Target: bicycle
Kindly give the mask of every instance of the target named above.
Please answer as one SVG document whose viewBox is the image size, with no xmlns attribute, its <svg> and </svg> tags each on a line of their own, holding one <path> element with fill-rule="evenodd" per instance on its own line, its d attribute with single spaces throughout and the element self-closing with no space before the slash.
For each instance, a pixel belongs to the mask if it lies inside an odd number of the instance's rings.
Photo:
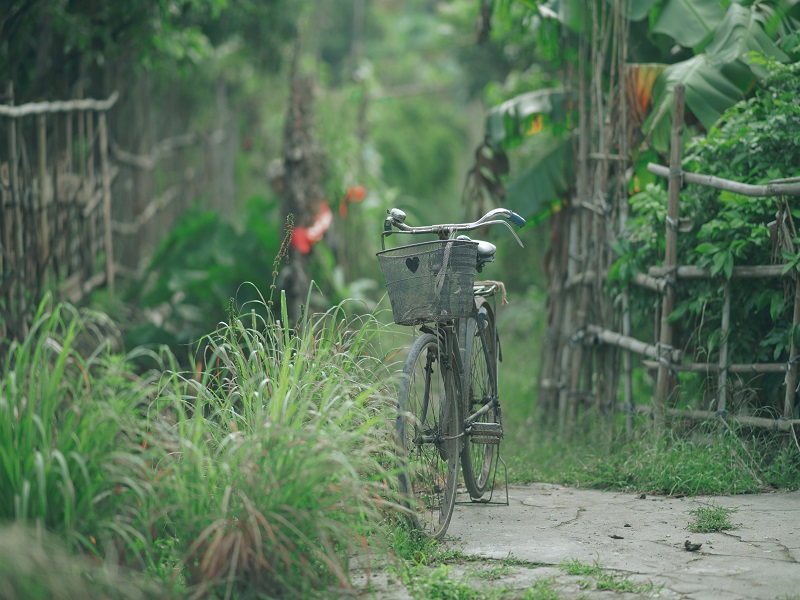
<svg viewBox="0 0 800 600">
<path fill-rule="evenodd" d="M 400 380 L 395 428 L 399 465 L 400 490 L 406 499 L 413 526 L 438 540 L 446 534 L 455 504 L 459 457 L 470 501 L 485 501 L 484 496 L 493 486 L 503 431 L 498 389 L 497 366 L 500 359 L 499 342 L 495 324 L 495 298 L 498 291 L 505 297 L 503 284 L 495 281 L 475 282 L 475 273 L 494 260 L 496 248 L 493 244 L 457 234 L 496 224 L 504 224 L 522 247 L 521 242 L 508 221 L 521 228 L 526 223 L 522 217 L 507 209 L 494 209 L 473 223 L 412 227 L 405 224 L 406 214 L 394 208 L 387 211 L 382 238 L 382 251 L 377 254 L 384 276 L 395 323 L 408 326 L 419 325 L 422 333 L 411 345 Z M 437 240 L 385 249 L 386 238 L 394 234 L 436 234 Z"/>
</svg>

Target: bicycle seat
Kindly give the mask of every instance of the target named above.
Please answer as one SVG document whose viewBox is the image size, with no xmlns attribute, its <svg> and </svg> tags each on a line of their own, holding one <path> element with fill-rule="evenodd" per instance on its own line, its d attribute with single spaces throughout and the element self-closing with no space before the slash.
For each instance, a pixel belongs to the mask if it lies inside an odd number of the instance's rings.
<svg viewBox="0 0 800 600">
<path fill-rule="evenodd" d="M 466 241 L 473 241 L 478 243 L 477 253 L 478 261 L 482 263 L 493 261 L 496 251 L 496 246 L 489 242 L 481 240 L 473 240 L 465 235 L 460 235 L 455 239 Z"/>
</svg>

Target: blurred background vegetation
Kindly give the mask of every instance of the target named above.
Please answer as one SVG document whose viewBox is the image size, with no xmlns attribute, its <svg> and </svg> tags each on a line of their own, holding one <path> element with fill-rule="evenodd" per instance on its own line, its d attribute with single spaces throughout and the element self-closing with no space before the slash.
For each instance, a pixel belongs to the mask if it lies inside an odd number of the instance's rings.
<svg viewBox="0 0 800 600">
<path fill-rule="evenodd" d="M 140 220 L 155 197 L 175 198 L 134 233 L 121 233 L 112 258 L 121 267 L 117 294 L 98 288 L 78 309 L 34 297 L 29 335 L 5 340 L 0 405 L 0 519 L 29 525 L 0 532 L 0 597 L 52 597 L 61 582 L 34 579 L 45 546 L 78 594 L 92 580 L 97 597 L 169 597 L 177 593 L 246 598 L 248 581 L 274 595 L 303 597 L 310 589 L 346 585 L 348 553 L 373 543 L 399 521 L 384 423 L 392 419 L 390 376 L 406 333 L 384 327 L 389 316 L 360 317 L 387 306 L 376 259 L 385 209 L 396 205 L 416 224 L 470 220 L 501 203 L 526 216 L 522 250 L 499 228 L 485 234 L 500 250 L 485 276 L 506 281 L 511 305 L 502 310 L 503 394 L 513 478 L 667 493 L 722 493 L 797 486 L 798 460 L 791 445 L 769 446 L 773 440 L 722 436 L 712 445 L 703 428 L 672 444 L 621 446 L 612 430 L 566 444 L 538 426 L 535 402 L 541 339 L 547 325 L 545 265 L 555 230 L 549 226 L 574 193 L 575 102 L 570 90 L 588 6 L 626 7 L 630 62 L 639 63 L 629 193 L 634 198 L 630 234 L 644 245 L 618 247 L 611 293 L 660 254 L 662 239 L 653 234 L 653 222 L 663 224 L 664 193 L 644 165 L 664 158 L 674 84 L 687 85 L 687 137 L 708 138 L 691 146 L 690 160 L 716 165 L 710 172 L 759 184 L 765 177 L 798 175 L 797 142 L 785 124 L 797 122 L 798 1 L 703 0 L 337 0 L 7 0 L 0 14 L 0 82 L 5 103 L 121 95 L 110 115 L 112 158 L 120 170 L 112 188 L 116 223 Z M 290 150 L 299 133 L 316 194 L 291 216 L 305 243 L 288 244 L 286 172 L 298 158 Z M 750 299 L 763 312 L 750 329 L 767 328 L 780 343 L 756 347 L 757 352 L 788 351 L 789 330 L 774 323 L 786 313 L 782 288 Z M 742 250 L 734 226 L 687 238 L 700 266 Z M 290 301 L 306 304 L 298 326 L 280 291 L 298 267 L 315 283 L 310 294 Z M 740 204 L 696 195 L 688 198 L 693 211 L 725 221 L 746 211 Z M 764 152 L 753 165 L 738 140 L 743 134 Z M 637 325 L 647 330 L 653 303 L 642 300 Z M 705 308 L 683 297 L 682 310 L 695 319 Z M 149 581 L 107 567 L 111 563 L 149 574 Z M 0 185 L 7 187 L 5 145 L 0 146 Z M 643 375 L 636 384 L 643 397 L 651 391 Z M 314 321 L 309 312 L 331 311 Z M 768 448 L 753 459 L 752 447 Z"/>
</svg>

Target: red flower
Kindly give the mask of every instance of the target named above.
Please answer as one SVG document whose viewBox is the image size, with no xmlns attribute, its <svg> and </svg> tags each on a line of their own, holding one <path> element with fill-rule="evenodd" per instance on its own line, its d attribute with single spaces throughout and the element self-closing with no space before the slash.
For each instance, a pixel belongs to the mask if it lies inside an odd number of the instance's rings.
<svg viewBox="0 0 800 600">
<path fill-rule="evenodd" d="M 327 202 L 321 201 L 314 221 L 310 227 L 305 227 L 299 226 L 294 228 L 291 243 L 296 248 L 303 254 L 308 254 L 314 244 L 320 241 L 332 223 L 332 213 Z"/>
</svg>

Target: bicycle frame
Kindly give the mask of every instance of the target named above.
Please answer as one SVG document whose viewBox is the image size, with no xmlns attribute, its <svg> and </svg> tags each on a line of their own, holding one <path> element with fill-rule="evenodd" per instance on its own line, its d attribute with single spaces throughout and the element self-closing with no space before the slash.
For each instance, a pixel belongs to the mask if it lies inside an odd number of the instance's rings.
<svg viewBox="0 0 800 600">
<path fill-rule="evenodd" d="M 401 491 L 409 496 L 413 523 L 439 539 L 447 530 L 455 501 L 459 467 L 463 470 L 466 489 L 472 502 L 490 502 L 499 463 L 505 464 L 500 457 L 499 445 L 503 436 L 498 388 L 499 341 L 495 321 L 495 294 L 504 287 L 498 282 L 474 283 L 474 275 L 469 272 L 470 261 L 475 260 L 475 272 L 480 272 L 484 264 L 493 261 L 496 248 L 492 244 L 456 235 L 488 225 L 501 224 L 508 228 L 518 243 L 522 244 L 510 225 L 524 226 L 525 220 L 508 209 L 493 209 L 475 222 L 417 227 L 406 226 L 403 210 L 390 209 L 384 223 L 381 259 L 396 323 L 403 325 L 419 325 L 422 335 L 415 340 L 406 359 L 398 392 L 398 414 L 395 427 L 403 464 L 400 475 Z M 442 242 L 432 252 L 427 244 L 412 244 L 385 251 L 385 239 L 394 233 L 436 235 Z M 439 291 L 445 276 L 452 285 L 451 296 L 439 303 Z M 470 301 L 465 297 L 473 282 Z M 413 298 L 416 289 L 421 298 Z M 424 387 L 417 384 L 424 378 Z"/>
</svg>

